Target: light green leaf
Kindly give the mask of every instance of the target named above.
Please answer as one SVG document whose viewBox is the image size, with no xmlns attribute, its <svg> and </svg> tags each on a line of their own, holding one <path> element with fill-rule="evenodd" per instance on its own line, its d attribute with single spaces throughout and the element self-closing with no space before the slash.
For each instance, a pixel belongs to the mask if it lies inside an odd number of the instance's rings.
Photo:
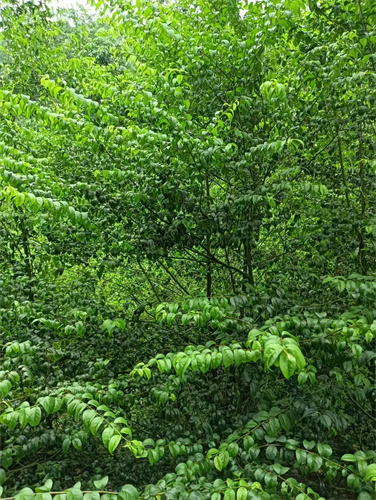
<svg viewBox="0 0 376 500">
<path fill-rule="evenodd" d="M 83 498 L 83 494 L 81 490 L 82 489 L 74 488 L 70 488 L 72 489 L 68 489 L 66 493 L 67 497 L 67 500 L 82 500 Z"/>
<path fill-rule="evenodd" d="M 265 349 L 264 353 L 265 367 L 268 369 L 275 363 L 283 350 L 283 347 L 279 344 L 273 343 L 275 344 L 269 344 Z"/>
<path fill-rule="evenodd" d="M 99 480 L 95 480 L 94 483 L 94 484 L 98 490 L 102 490 L 107 486 L 109 478 L 110 477 L 106 476 Z"/>
<path fill-rule="evenodd" d="M 232 488 L 228 488 L 230 489 L 226 489 L 224 496 L 224 500 L 235 500 L 236 497 L 235 492 Z"/>
<path fill-rule="evenodd" d="M 29 488 L 26 487 L 26 488 L 21 489 L 19 493 L 15 496 L 15 500 L 34 500 L 35 496 L 33 491 Z"/>
<path fill-rule="evenodd" d="M 121 435 L 117 434 L 117 435 L 112 436 L 110 440 L 108 445 L 108 449 L 111 454 L 115 451 L 119 444 L 121 440 Z"/>
<path fill-rule="evenodd" d="M 0 383 L 0 394 L 2 398 L 5 398 L 10 391 L 12 387 L 11 382 L 8 380 L 2 380 Z"/>
<path fill-rule="evenodd" d="M 118 496 L 121 500 L 138 500 L 139 496 L 139 494 L 137 490 L 133 485 L 128 484 L 124 486 L 123 486 Z"/>
<path fill-rule="evenodd" d="M 364 476 L 364 480 L 367 481 L 376 481 L 376 464 L 370 464 L 366 469 Z"/>
<path fill-rule="evenodd" d="M 225 368 L 229 367 L 233 363 L 234 359 L 234 357 L 233 353 L 231 349 L 224 349 L 222 352 L 223 364 Z"/>
<path fill-rule="evenodd" d="M 289 353 L 285 351 L 284 350 L 281 354 L 279 359 L 280 363 L 280 367 L 281 371 L 286 379 L 288 379 L 294 374 L 296 366 L 296 361 L 294 356 Z"/>
<path fill-rule="evenodd" d="M 214 465 L 215 467 L 218 471 L 222 471 L 223 467 L 223 464 L 221 459 L 220 456 L 216 455 L 214 459 Z"/>
<path fill-rule="evenodd" d="M 29 423 L 30 413 L 31 415 L 31 410 L 29 406 L 25 406 L 25 407 L 20 408 L 19 413 L 19 421 L 21 425 L 22 429 L 23 428 Z"/>
<path fill-rule="evenodd" d="M 105 447 L 108 448 L 110 440 L 116 431 L 111 427 L 107 427 L 103 430 L 102 435 L 102 441 Z"/>
<path fill-rule="evenodd" d="M 244 487 L 240 487 L 237 491 L 236 500 L 247 500 L 248 490 Z"/>
</svg>

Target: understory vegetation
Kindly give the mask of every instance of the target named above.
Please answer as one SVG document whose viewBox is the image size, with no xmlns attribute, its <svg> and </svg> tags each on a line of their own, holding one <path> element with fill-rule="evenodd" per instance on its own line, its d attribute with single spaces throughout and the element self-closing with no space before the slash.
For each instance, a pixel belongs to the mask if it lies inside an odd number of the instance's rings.
<svg viewBox="0 0 376 500">
<path fill-rule="evenodd" d="M 2 1 L 0 16 L 0 497 L 7 500 L 320 500 L 376 500 L 376 397 L 375 378 L 376 338 L 376 0 L 154 0 L 92 0 L 89 10 L 55 9 L 42 1 Z"/>
</svg>

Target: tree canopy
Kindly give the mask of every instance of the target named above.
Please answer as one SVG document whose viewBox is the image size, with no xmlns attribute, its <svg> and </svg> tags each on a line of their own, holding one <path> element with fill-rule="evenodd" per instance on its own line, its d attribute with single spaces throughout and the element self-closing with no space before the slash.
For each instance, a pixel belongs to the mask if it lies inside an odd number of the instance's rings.
<svg viewBox="0 0 376 500">
<path fill-rule="evenodd" d="M 52 10 L 47 1 L 3 1 L 0 11 L 0 497 L 9 500 L 290 500 L 376 499 L 376 389 L 375 382 L 376 334 L 376 0 L 90 0 L 95 13 L 69 9 Z"/>
</svg>

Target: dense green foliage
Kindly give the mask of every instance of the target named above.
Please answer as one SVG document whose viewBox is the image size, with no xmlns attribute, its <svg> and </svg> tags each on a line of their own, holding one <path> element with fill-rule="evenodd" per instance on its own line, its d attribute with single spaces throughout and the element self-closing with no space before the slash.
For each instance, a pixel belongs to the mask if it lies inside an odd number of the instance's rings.
<svg viewBox="0 0 376 500">
<path fill-rule="evenodd" d="M 263 0 L 253 3 L 246 0 L 95 0 L 96 16 L 67 10 L 54 13 L 36 1 L 2 3 L 0 10 L 0 461 L 0 497 L 10 500 L 119 500 L 156 499 L 182 500 L 375 499 L 376 463 L 375 441 L 376 275 L 376 0 Z"/>
</svg>

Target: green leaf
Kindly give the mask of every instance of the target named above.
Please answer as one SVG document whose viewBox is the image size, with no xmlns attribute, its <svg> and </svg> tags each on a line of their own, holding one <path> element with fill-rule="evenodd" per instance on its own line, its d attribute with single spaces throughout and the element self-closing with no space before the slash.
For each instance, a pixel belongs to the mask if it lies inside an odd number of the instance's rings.
<svg viewBox="0 0 376 500">
<path fill-rule="evenodd" d="M 108 448 L 109 446 L 110 439 L 111 439 L 116 431 L 111 427 L 107 427 L 103 430 L 102 435 L 102 441 L 105 447 Z"/>
<path fill-rule="evenodd" d="M 137 490 L 133 485 L 128 484 L 124 486 L 123 486 L 118 496 L 121 500 L 138 500 L 139 496 L 139 494 Z"/>
<path fill-rule="evenodd" d="M 215 369 L 221 365 L 222 361 L 222 353 L 218 352 L 213 352 L 211 356 L 212 360 L 212 365 L 214 370 Z"/>
<path fill-rule="evenodd" d="M 270 417 L 268 428 L 268 435 L 274 437 L 276 437 L 278 434 L 281 428 L 278 418 L 272 417 L 271 419 Z"/>
<path fill-rule="evenodd" d="M 369 464 L 365 471 L 364 478 L 365 481 L 376 481 L 376 464 Z"/>
<path fill-rule="evenodd" d="M 289 353 L 285 352 L 284 350 L 281 354 L 279 359 L 281 372 L 282 372 L 285 378 L 288 379 L 294 374 L 296 366 L 296 361 L 294 356 Z"/>
<path fill-rule="evenodd" d="M 278 450 L 276 446 L 275 445 L 271 445 L 266 448 L 266 456 L 269 460 L 273 460 L 276 456 L 278 452 Z"/>
<path fill-rule="evenodd" d="M 72 439 L 72 445 L 73 445 L 75 449 L 80 450 L 82 449 L 82 443 L 80 439 L 76 437 Z"/>
<path fill-rule="evenodd" d="M 275 363 L 283 350 L 283 349 L 282 345 L 278 344 L 269 344 L 266 348 L 264 353 L 265 367 L 268 369 Z"/>
<path fill-rule="evenodd" d="M 350 474 L 347 478 L 347 486 L 352 489 L 356 490 L 358 489 L 360 484 L 360 480 L 359 477 L 354 474 Z"/>
<path fill-rule="evenodd" d="M 226 489 L 224 496 L 224 500 L 235 500 L 236 496 L 235 492 L 231 487 L 230 489 Z"/>
<path fill-rule="evenodd" d="M 98 431 L 104 420 L 102 417 L 96 417 L 91 421 L 90 426 L 90 430 L 93 435 L 96 436 Z"/>
<path fill-rule="evenodd" d="M 0 469 L 0 485 L 1 485 L 5 482 L 6 478 L 6 473 L 4 469 Z"/>
<path fill-rule="evenodd" d="M 83 497 L 83 500 L 100 500 L 100 494 L 97 492 L 93 491 L 91 492 L 85 493 Z"/>
<path fill-rule="evenodd" d="M 158 450 L 153 449 L 149 449 L 148 452 L 148 458 L 151 465 L 153 465 L 159 461 L 159 455 L 157 451 Z M 177 455 L 179 454 L 178 452 Z"/>
<path fill-rule="evenodd" d="M 264 478 L 265 484 L 267 488 L 274 489 L 277 483 L 277 477 L 275 474 L 268 472 L 265 476 Z"/>
<path fill-rule="evenodd" d="M 69 438 L 65 438 L 62 444 L 62 448 L 64 453 L 66 453 L 68 450 L 71 444 L 71 439 Z"/>
<path fill-rule="evenodd" d="M 229 367 L 233 363 L 234 359 L 234 356 L 232 350 L 228 349 L 224 349 L 222 352 L 223 364 L 225 368 Z"/>
<path fill-rule="evenodd" d="M 273 471 L 280 475 L 282 475 L 289 471 L 290 470 L 288 467 L 284 467 L 280 464 L 278 463 L 274 463 L 276 464 L 272 464 L 270 467 Z"/>
<path fill-rule="evenodd" d="M 315 447 L 316 443 L 315 441 L 310 441 L 304 440 L 303 442 L 304 448 L 308 449 L 306 450 L 311 450 Z"/>
<path fill-rule="evenodd" d="M 53 485 L 53 481 L 50 479 L 48 479 L 41 488 L 36 488 L 36 491 L 39 492 L 51 491 Z"/>
<path fill-rule="evenodd" d="M 243 439 L 243 447 L 245 451 L 248 451 L 254 444 L 254 440 L 251 435 L 246 435 Z"/>
<path fill-rule="evenodd" d="M 26 487 L 26 488 L 21 489 L 19 493 L 15 496 L 15 500 L 34 500 L 35 496 L 33 491 L 29 488 Z"/>
<path fill-rule="evenodd" d="M 304 357 L 298 345 L 293 344 L 289 344 L 286 348 L 287 351 L 292 354 L 294 358 L 299 371 L 300 372 L 303 370 L 306 365 L 306 362 Z"/>
<path fill-rule="evenodd" d="M 213 456 L 218 454 L 219 450 L 215 448 L 210 448 L 212 449 L 209 449 L 206 455 L 206 458 L 209 459 Z"/>
<path fill-rule="evenodd" d="M 54 412 L 55 404 L 55 398 L 50 397 L 48 396 L 49 397 L 40 398 L 38 401 L 42 406 L 46 412 L 47 414 L 51 414 Z"/>
<path fill-rule="evenodd" d="M 8 380 L 4 380 L 0 382 L 0 394 L 2 398 L 5 398 L 10 391 L 12 387 L 11 382 Z"/>
<path fill-rule="evenodd" d="M 237 491 L 236 500 L 247 500 L 248 490 L 244 487 L 239 487 Z"/>
<path fill-rule="evenodd" d="M 114 424 L 118 424 L 121 423 L 127 426 L 129 425 L 129 424 L 125 418 L 121 417 L 118 417 L 114 420 Z"/>
<path fill-rule="evenodd" d="M 111 455 L 115 451 L 119 444 L 121 440 L 121 435 L 117 434 L 117 435 L 112 436 L 110 440 L 108 445 L 108 449 Z"/>
<path fill-rule="evenodd" d="M 303 465 L 306 464 L 307 458 L 307 452 L 303 451 L 305 450 L 297 449 L 296 452 L 296 458 L 299 465 Z"/>
<path fill-rule="evenodd" d="M 66 493 L 67 497 L 67 500 L 82 500 L 83 498 L 83 494 L 81 490 L 82 489 L 74 488 L 69 488 Z"/>
<path fill-rule="evenodd" d="M 316 472 L 321 468 L 323 461 L 321 457 L 320 456 L 309 453 L 307 456 L 307 464 L 311 472 Z"/>
<path fill-rule="evenodd" d="M 220 456 L 215 456 L 214 460 L 214 464 L 215 468 L 219 471 L 222 471 L 223 467 L 223 464 Z"/>
<path fill-rule="evenodd" d="M 42 493 L 37 493 L 35 496 L 35 500 L 52 500 L 52 495 L 50 493 L 46 492 Z"/>
<path fill-rule="evenodd" d="M 239 447 L 237 443 L 235 442 L 233 442 L 228 446 L 227 451 L 228 452 L 230 457 L 236 457 L 239 451 Z"/>
<path fill-rule="evenodd" d="M 219 456 L 221 460 L 223 468 L 226 468 L 229 462 L 230 458 L 230 456 L 228 452 L 226 451 L 220 451 Z"/>
<path fill-rule="evenodd" d="M 23 428 L 29 423 L 30 413 L 31 415 L 31 410 L 29 406 L 25 406 L 25 407 L 20 408 L 19 413 L 19 421 L 21 425 L 22 429 Z"/>
<path fill-rule="evenodd" d="M 320 443 L 318 443 L 317 446 L 318 451 L 321 456 L 325 458 L 329 458 L 330 457 L 332 453 L 332 449 L 329 445 Z"/>
<path fill-rule="evenodd" d="M 39 406 L 37 406 L 30 409 L 29 424 L 29 425 L 33 427 L 37 426 L 40 423 L 41 419 L 41 410 Z"/>
<path fill-rule="evenodd" d="M 201 354 L 197 356 L 197 361 L 198 367 L 202 373 L 206 373 L 210 368 L 211 362 L 211 356 L 208 352 L 207 354 Z"/>
<path fill-rule="evenodd" d="M 234 357 L 236 365 L 239 366 L 245 362 L 245 351 L 241 349 L 235 349 L 234 352 Z"/>
</svg>

